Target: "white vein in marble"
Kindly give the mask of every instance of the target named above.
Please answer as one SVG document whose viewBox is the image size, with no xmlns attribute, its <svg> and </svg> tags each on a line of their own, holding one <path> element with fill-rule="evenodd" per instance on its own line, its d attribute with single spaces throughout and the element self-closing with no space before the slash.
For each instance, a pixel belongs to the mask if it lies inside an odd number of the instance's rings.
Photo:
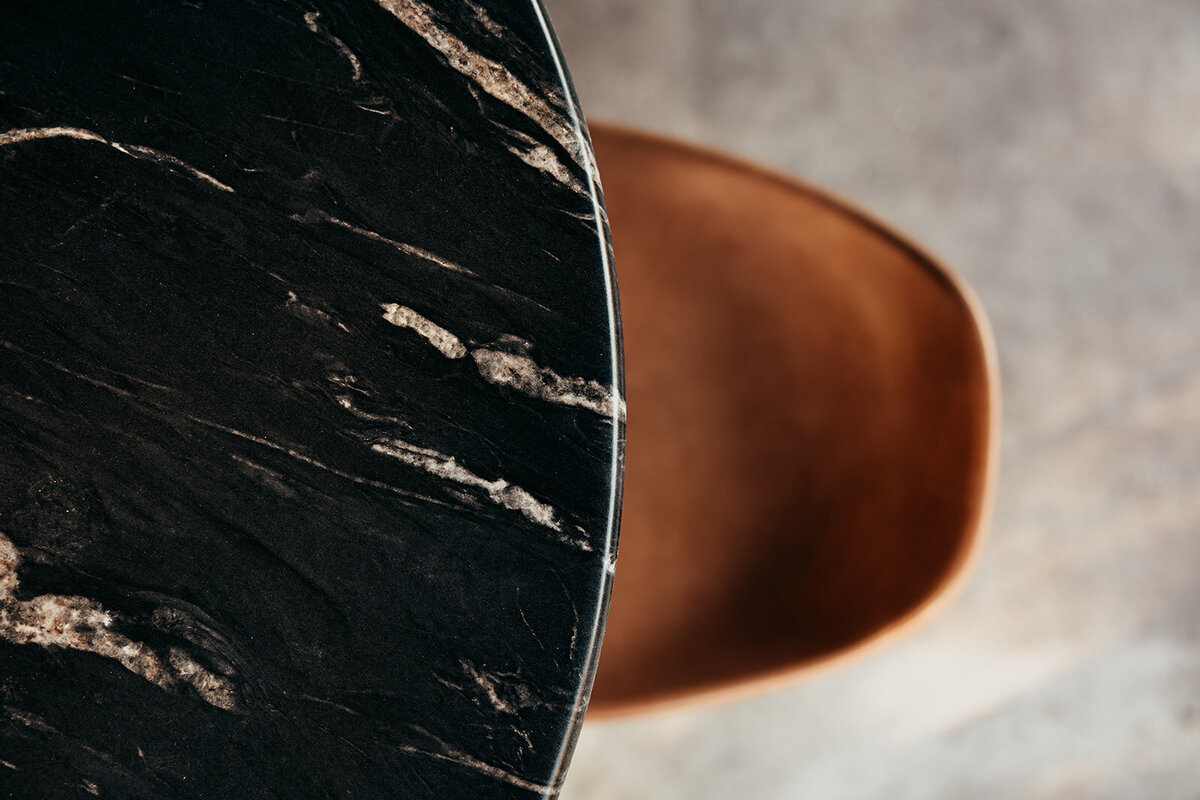
<svg viewBox="0 0 1200 800">
<path fill-rule="evenodd" d="M 518 140 L 522 145 L 507 145 L 508 150 L 528 165 L 544 173 L 579 193 L 584 191 L 582 184 L 560 160 L 551 148 L 538 142 L 528 135 L 502 125 L 498 125 L 512 137 Z"/>
<path fill-rule="evenodd" d="M 413 503 L 417 501 L 452 507 L 444 502 L 400 487 L 342 470 L 291 447 L 196 415 L 184 415 L 184 419 L 201 426 L 255 443 L 283 454 L 293 459 L 357 484 L 389 492 L 401 498 L 403 502 Z M 101 380 L 72 369 L 58 362 L 27 351 L 5 340 L 0 340 L 0 346 L 41 362 L 63 373 L 128 399 L 162 411 L 164 407 L 144 397 L 137 397 L 132 393 Z"/>
<path fill-rule="evenodd" d="M 483 490 L 491 502 L 509 510 L 518 511 L 530 521 L 559 533 L 557 540 L 590 553 L 592 548 L 586 540 L 586 532 L 576 526 L 581 538 L 573 538 L 565 533 L 557 511 L 551 506 L 538 500 L 526 490 L 502 478 L 486 479 L 459 464 L 455 457 L 392 436 L 375 438 L 361 437 L 374 452 L 390 457 L 453 484 Z M 458 338 L 406 307 L 395 304 L 383 304 L 384 318 L 393 324 L 415 330 L 448 358 L 462 358 L 467 352 Z M 337 405 L 360 419 L 412 429 L 408 422 L 396 416 L 365 411 L 357 406 L 349 395 L 342 394 L 334 398 Z M 353 386 L 353 376 L 331 376 L 329 380 L 340 386 Z M 467 505 L 474 505 L 476 501 L 468 495 L 448 490 Z"/>
<path fill-rule="evenodd" d="M 249 459 L 231 453 L 229 457 L 240 465 L 240 471 L 260 484 L 270 489 L 279 495 L 291 499 L 299 498 L 299 493 L 289 485 L 287 477 L 281 473 Z"/>
<path fill-rule="evenodd" d="M 497 780 L 537 794 L 543 797 L 555 796 L 556 787 L 537 783 L 526 779 L 467 754 L 450 745 L 419 726 L 413 726 L 414 730 L 435 742 L 439 750 L 428 750 L 409 745 L 402 745 L 399 749 L 405 752 L 458 764 Z"/>
<path fill-rule="evenodd" d="M 0 147 L 22 142 L 55 138 L 67 138 L 104 144 L 130 157 L 155 163 L 174 171 L 181 171 L 214 187 L 223 191 L 233 193 L 234 189 L 211 175 L 196 168 L 170 154 L 145 146 L 116 142 L 90 130 L 71 127 L 53 126 L 37 128 L 13 129 L 0 134 Z"/>
<path fill-rule="evenodd" d="M 394 303 L 381 304 L 386 320 L 392 324 L 416 330 L 446 357 L 457 359 L 469 352 L 482 378 L 489 383 L 508 387 L 528 396 L 555 404 L 586 409 L 604 417 L 625 418 L 625 401 L 597 381 L 583 378 L 562 376 L 550 368 L 541 366 L 528 355 L 529 343 L 512 336 L 502 337 L 500 341 L 513 352 L 495 347 L 479 347 L 468 350 L 454 334 L 404 306 Z"/>
<path fill-rule="evenodd" d="M 513 713 L 513 706 L 500 696 L 497 689 L 504 685 L 504 681 L 496 676 L 482 671 L 465 661 L 460 661 L 460 665 L 473 681 L 484 693 L 493 708 L 503 713 Z"/>
<path fill-rule="evenodd" d="M 525 490 L 501 478 L 489 480 L 478 475 L 458 464 L 455 458 L 431 449 L 417 446 L 399 439 L 388 437 L 373 441 L 370 445 L 372 450 L 422 470 L 436 477 L 458 484 L 483 490 L 493 502 L 505 508 L 519 512 L 531 521 L 558 532 L 563 530 L 555 509 L 539 501 Z"/>
<path fill-rule="evenodd" d="M 304 20 L 309 30 L 328 39 L 348 61 L 352 70 L 352 79 L 356 82 L 360 81 L 362 74 L 361 62 L 355 54 L 341 39 L 329 32 L 322 29 L 318 22 L 320 12 L 311 11 L 304 14 Z"/>
<path fill-rule="evenodd" d="M 592 159 L 585 140 L 563 114 L 543 97 L 515 76 L 502 64 L 473 51 L 468 45 L 435 22 L 428 6 L 415 0 L 376 0 L 380 5 L 416 33 L 444 57 L 449 66 L 473 81 L 486 93 L 521 113 L 538 125 L 590 172 L 595 171 Z M 488 18 L 480 21 L 496 37 L 501 28 Z M 522 155 L 522 160 L 536 164 L 545 161 L 544 156 L 539 155 L 528 160 Z M 582 189 L 578 181 L 572 181 L 573 188 Z"/>
<path fill-rule="evenodd" d="M 334 326 L 345 332 L 350 332 L 347 326 L 333 318 L 329 313 L 302 302 L 294 291 L 288 291 L 288 298 L 285 305 L 295 316 L 307 322 L 322 325 Z"/>
<path fill-rule="evenodd" d="M 292 220 L 306 224 L 324 223 L 333 225 L 369 239 L 386 244 L 403 253 L 417 257 L 428 262 L 452 271 L 463 273 L 475 277 L 479 277 L 470 270 L 416 246 L 394 240 L 376 232 L 369 230 L 332 216 L 323 211 L 314 208 L 301 215 L 291 215 Z"/>
<path fill-rule="evenodd" d="M 384 312 L 383 318 L 392 325 L 413 330 L 424 338 L 447 358 L 456 359 L 464 357 L 468 352 L 458 337 L 409 308 L 395 303 L 380 304 Z"/>
<path fill-rule="evenodd" d="M 356 417 L 365 421 L 392 424 L 408 429 L 412 427 L 409 422 L 397 416 L 366 411 L 358 407 L 350 395 L 338 395 L 335 399 L 339 406 Z"/>
<path fill-rule="evenodd" d="M 471 354 L 482 377 L 490 383 L 509 387 L 529 396 L 557 404 L 582 408 L 605 417 L 617 416 L 624 419 L 625 401 L 618 399 L 615 404 L 612 393 L 597 381 L 574 377 L 564 377 L 549 368 L 540 366 L 528 355 L 486 348 L 473 350 Z"/>
<path fill-rule="evenodd" d="M 477 4 L 469 0 L 465 0 L 465 3 L 480 24 L 493 36 L 497 38 L 503 38 L 505 35 L 505 29 L 493 20 L 485 9 Z"/>
<path fill-rule="evenodd" d="M 513 714 L 522 709 L 545 707 L 553 707 L 555 704 L 539 697 L 529 685 L 521 681 L 518 673 L 510 672 L 490 672 L 463 660 L 460 664 L 461 669 L 482 692 L 491 706 L 499 712 Z"/>
<path fill-rule="evenodd" d="M 115 660 L 128 670 L 165 690 L 176 689 L 180 682 L 190 684 L 205 702 L 228 711 L 238 708 L 236 688 L 230 679 L 206 669 L 179 648 L 171 648 L 165 661 L 156 651 L 113 630 L 117 617 L 95 601 L 79 596 L 44 594 L 25 600 L 18 599 L 20 555 L 15 545 L 7 536 L 0 534 L 0 637 L 14 644 L 30 644 L 88 652 Z"/>
</svg>

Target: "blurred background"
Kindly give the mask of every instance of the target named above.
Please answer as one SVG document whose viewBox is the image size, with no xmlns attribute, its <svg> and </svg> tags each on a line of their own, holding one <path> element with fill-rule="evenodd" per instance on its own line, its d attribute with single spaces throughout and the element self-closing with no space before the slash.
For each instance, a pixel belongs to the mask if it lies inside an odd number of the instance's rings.
<svg viewBox="0 0 1200 800">
<path fill-rule="evenodd" d="M 563 796 L 567 800 L 969 798 L 1188 798 L 1200 797 L 1200 215 L 1200 4 L 1187 2 L 872 0 L 546 0 L 588 117 L 635 125 L 729 151 L 825 186 L 893 223 L 962 273 L 982 297 L 998 339 L 1005 402 L 1001 475 L 990 538 L 965 590 L 946 612 L 897 645 L 823 677 L 738 703 L 585 726 Z"/>
</svg>

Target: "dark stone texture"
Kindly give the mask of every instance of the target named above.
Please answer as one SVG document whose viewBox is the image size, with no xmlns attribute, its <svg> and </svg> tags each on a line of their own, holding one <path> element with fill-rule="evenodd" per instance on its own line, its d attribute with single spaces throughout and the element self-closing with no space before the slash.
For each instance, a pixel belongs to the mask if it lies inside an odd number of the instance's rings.
<svg viewBox="0 0 1200 800">
<path fill-rule="evenodd" d="M 599 646 L 615 547 L 623 426 L 618 337 L 606 235 L 589 151 L 538 7 L 524 3 L 221 0 L 102 3 L 11 1 L 0 13 L 0 798 L 520 797 L 556 794 L 583 712 Z"/>
</svg>

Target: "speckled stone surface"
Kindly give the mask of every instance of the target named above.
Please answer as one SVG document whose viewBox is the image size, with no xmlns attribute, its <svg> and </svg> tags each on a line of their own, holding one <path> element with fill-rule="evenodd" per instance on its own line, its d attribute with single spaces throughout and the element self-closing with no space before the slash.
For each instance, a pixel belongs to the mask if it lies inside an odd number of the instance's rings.
<svg viewBox="0 0 1200 800">
<path fill-rule="evenodd" d="M 166 0 L 123 3 L 5 3 L 0 23 L 0 796 L 17 798 L 530 797 L 557 794 L 587 700 L 613 566 L 624 417 L 615 295 L 590 147 L 544 14 L 536 2 Z"/>
<path fill-rule="evenodd" d="M 1003 377 L 1004 444 L 994 521 L 973 577 L 946 613 L 902 643 L 811 682 L 731 705 L 585 728 L 563 796 L 572 800 L 963 800 L 1195 800 L 1200 779 L 1200 431 L 1200 135 L 1200 11 L 1192 0 L 1136 4 L 1114 0 L 920 0 L 658 0 L 546 0 L 589 115 L 677 135 L 791 172 L 845 196 L 903 229 L 967 278 L 979 293 L 996 330 Z"/>
</svg>

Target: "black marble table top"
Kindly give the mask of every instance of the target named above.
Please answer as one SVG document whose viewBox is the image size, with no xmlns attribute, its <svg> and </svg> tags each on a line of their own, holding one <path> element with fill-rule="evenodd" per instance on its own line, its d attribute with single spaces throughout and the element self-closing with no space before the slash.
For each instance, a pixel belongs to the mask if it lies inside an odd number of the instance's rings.
<svg viewBox="0 0 1200 800">
<path fill-rule="evenodd" d="M 0 7 L 0 798 L 456 798 L 556 795 L 582 718 L 599 648 L 615 552 L 624 422 L 616 303 L 604 217 L 588 140 L 553 37 L 537 0 L 6 0 Z"/>
</svg>

